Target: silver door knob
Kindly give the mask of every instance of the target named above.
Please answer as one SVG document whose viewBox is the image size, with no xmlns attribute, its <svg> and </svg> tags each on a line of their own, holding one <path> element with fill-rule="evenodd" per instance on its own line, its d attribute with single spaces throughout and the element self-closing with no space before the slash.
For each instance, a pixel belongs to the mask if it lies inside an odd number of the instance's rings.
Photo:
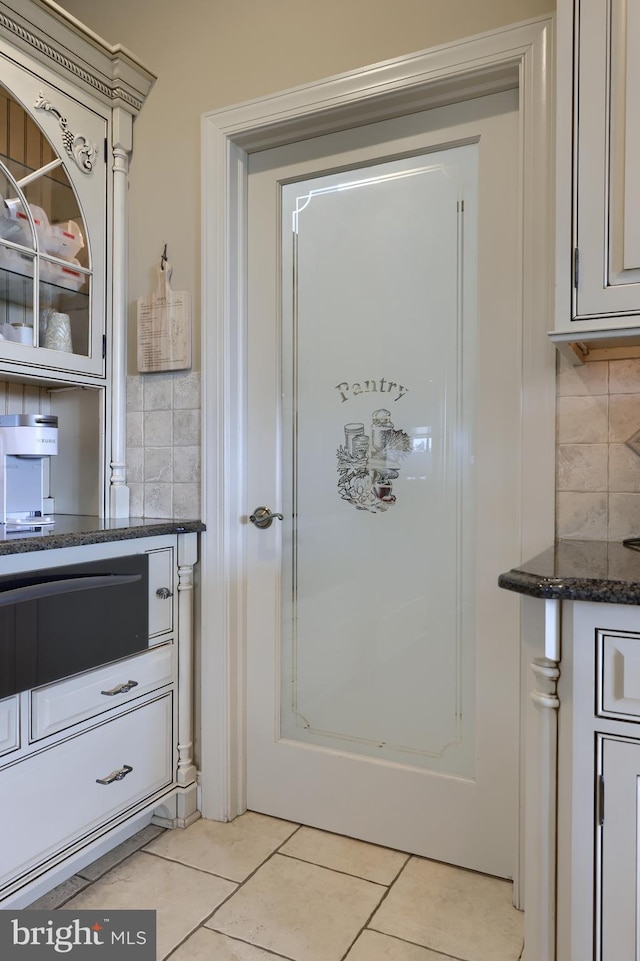
<svg viewBox="0 0 640 961">
<path fill-rule="evenodd" d="M 280 513 L 272 513 L 270 509 L 261 505 L 249 517 L 250 522 L 260 529 L 266 529 L 270 527 L 274 519 L 278 519 L 283 520 L 283 515 Z"/>
</svg>

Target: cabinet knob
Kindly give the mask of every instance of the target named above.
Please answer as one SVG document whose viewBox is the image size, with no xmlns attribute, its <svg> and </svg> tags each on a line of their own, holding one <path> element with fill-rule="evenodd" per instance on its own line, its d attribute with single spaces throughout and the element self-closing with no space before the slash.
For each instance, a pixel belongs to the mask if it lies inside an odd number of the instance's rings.
<svg viewBox="0 0 640 961">
<path fill-rule="evenodd" d="M 166 599 L 173 596 L 173 592 L 166 587 L 161 587 L 156 590 L 156 596 L 161 599 Z"/>
<path fill-rule="evenodd" d="M 125 764 L 123 767 L 112 772 L 104 778 L 96 779 L 96 783 L 107 785 L 115 781 L 119 781 L 125 778 L 128 773 L 132 772 L 133 768 L 130 766 Z"/>
</svg>

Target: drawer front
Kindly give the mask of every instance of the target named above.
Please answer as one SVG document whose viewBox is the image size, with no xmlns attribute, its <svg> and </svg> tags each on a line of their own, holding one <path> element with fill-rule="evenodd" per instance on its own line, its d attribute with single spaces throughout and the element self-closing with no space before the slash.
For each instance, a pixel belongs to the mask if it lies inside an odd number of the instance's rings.
<svg viewBox="0 0 640 961">
<path fill-rule="evenodd" d="M 640 634 L 625 634 L 614 632 L 599 631 L 597 635 L 598 654 L 597 687 L 597 714 L 604 717 L 623 718 L 627 720 L 640 719 Z"/>
<path fill-rule="evenodd" d="M 0 772 L 0 886 L 46 859 L 116 815 L 172 782 L 172 694 L 168 695 L 39 753 Z M 124 777 L 105 783 L 97 783 L 122 770 Z"/>
<path fill-rule="evenodd" d="M 34 690 L 31 694 L 31 740 L 37 740 L 132 700 L 172 682 L 173 645 L 165 644 L 143 654 Z"/>
<path fill-rule="evenodd" d="M 150 642 L 173 630 L 175 583 L 175 573 L 174 551 L 172 547 L 148 552 L 149 564 L 149 634 Z"/>
<path fill-rule="evenodd" d="M 11 751 L 16 749 L 20 746 L 19 731 L 19 697 L 16 695 L 0 701 L 0 755 L 3 755 Z"/>
</svg>

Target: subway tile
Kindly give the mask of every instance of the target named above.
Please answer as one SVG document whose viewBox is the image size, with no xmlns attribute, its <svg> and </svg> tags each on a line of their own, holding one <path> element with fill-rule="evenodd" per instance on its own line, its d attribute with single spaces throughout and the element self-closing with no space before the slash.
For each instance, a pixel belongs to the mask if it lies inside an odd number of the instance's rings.
<svg viewBox="0 0 640 961">
<path fill-rule="evenodd" d="M 557 491 L 595 492 L 607 490 L 608 482 L 608 445 L 604 444 L 559 445 L 557 449 Z"/>
</svg>

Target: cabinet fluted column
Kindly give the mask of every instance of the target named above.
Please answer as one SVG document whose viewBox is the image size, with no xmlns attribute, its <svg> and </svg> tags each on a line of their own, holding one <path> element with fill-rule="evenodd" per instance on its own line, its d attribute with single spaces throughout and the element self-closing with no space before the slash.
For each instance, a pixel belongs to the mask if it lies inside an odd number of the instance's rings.
<svg viewBox="0 0 640 961">
<path fill-rule="evenodd" d="M 111 438 L 109 492 L 109 517 L 120 518 L 129 517 L 129 490 L 126 484 L 126 398 L 127 364 L 127 274 L 128 267 L 127 204 L 129 157 L 132 147 L 132 115 L 120 108 L 114 111 L 112 154 L 113 158 L 113 213 L 112 264 L 112 341 L 107 362 L 111 367 Z"/>
</svg>

